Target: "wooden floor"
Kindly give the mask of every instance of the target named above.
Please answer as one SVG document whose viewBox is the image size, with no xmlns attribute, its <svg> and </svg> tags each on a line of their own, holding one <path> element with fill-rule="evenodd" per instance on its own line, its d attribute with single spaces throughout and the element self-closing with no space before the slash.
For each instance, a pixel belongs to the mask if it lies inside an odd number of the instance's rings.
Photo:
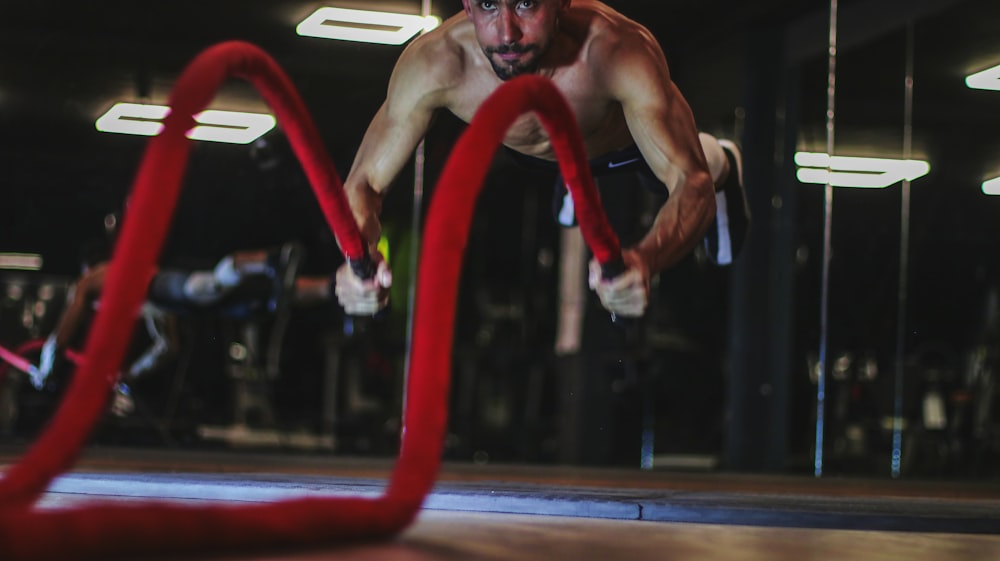
<svg viewBox="0 0 1000 561">
<path fill-rule="evenodd" d="M 203 557 L 207 561 L 253 560 L 490 561 L 591 561 L 660 559 L 672 561 L 899 560 L 919 561 L 1000 560 L 1000 483 L 895 481 L 725 474 L 702 474 L 550 467 L 447 465 L 417 521 L 393 541 L 339 547 Z M 89 451 L 76 470 L 56 480 L 42 502 L 44 508 L 76 506 L 92 499 L 204 501 L 267 501 L 308 494 L 379 494 L 392 463 L 383 460 L 218 453 L 186 453 L 99 449 Z M 0 466 L 16 460 L 17 452 L 0 450 Z M 151 554 L 149 560 L 173 561 Z"/>
<path fill-rule="evenodd" d="M 288 553 L 218 558 L 263 561 L 311 561 L 315 560 L 372 561 L 601 561 L 615 560 L 732 561 L 873 560 L 895 561 L 1000 560 L 1000 536 L 800 529 L 615 520 L 488 513 L 463 513 L 427 510 L 415 524 L 393 543 Z"/>
</svg>

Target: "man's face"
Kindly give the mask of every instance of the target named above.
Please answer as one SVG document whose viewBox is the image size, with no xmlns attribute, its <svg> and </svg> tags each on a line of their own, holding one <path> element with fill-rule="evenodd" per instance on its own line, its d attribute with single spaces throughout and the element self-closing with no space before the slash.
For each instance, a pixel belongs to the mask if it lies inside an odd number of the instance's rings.
<svg viewBox="0 0 1000 561">
<path fill-rule="evenodd" d="M 536 71 L 543 56 L 549 49 L 556 31 L 557 17 L 562 5 L 561 0 L 464 0 L 467 14 L 475 29 L 479 44 L 499 78 L 505 80 L 524 74 Z"/>
</svg>

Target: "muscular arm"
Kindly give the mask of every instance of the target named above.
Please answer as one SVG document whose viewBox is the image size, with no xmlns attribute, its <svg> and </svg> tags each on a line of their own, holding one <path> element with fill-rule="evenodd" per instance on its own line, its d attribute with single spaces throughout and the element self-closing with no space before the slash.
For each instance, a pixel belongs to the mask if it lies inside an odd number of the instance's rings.
<svg viewBox="0 0 1000 561">
<path fill-rule="evenodd" d="M 102 290 L 107 269 L 107 263 L 100 263 L 83 274 L 72 289 L 72 294 L 68 300 L 67 305 L 58 323 L 55 333 L 55 343 L 60 350 L 68 346 L 78 330 L 86 313 L 95 300 L 99 299 Z"/>
<path fill-rule="evenodd" d="M 381 232 L 379 217 L 385 193 L 394 181 L 427 131 L 436 110 L 447 105 L 448 78 L 457 79 L 456 58 L 449 50 L 448 42 L 439 28 L 410 44 L 400 57 L 390 79 L 387 96 L 367 130 L 345 183 L 345 191 L 355 219 L 368 246 L 368 253 L 377 264 L 373 279 L 360 279 L 346 262 L 335 274 L 335 295 L 346 312 L 352 315 L 374 314 L 388 303 L 391 274 L 388 265 L 376 251 Z"/>
<path fill-rule="evenodd" d="M 390 79 L 387 97 L 367 129 L 345 183 L 345 190 L 351 207 L 362 234 L 369 245 L 369 253 L 374 255 L 381 231 L 379 216 L 384 195 L 405 165 L 430 126 L 434 111 L 443 105 L 441 89 L 434 81 L 440 72 L 435 69 L 432 53 L 436 46 L 415 42 L 401 56 Z"/>
<path fill-rule="evenodd" d="M 715 211 L 714 185 L 701 146 L 692 112 L 687 102 L 671 79 L 665 58 L 655 41 L 648 33 L 628 34 L 605 54 L 609 57 L 605 74 L 611 95 L 620 102 L 632 136 L 648 164 L 670 191 L 669 199 L 659 211 L 650 230 L 633 250 L 650 276 L 677 262 L 695 247 L 712 221 Z"/>
</svg>

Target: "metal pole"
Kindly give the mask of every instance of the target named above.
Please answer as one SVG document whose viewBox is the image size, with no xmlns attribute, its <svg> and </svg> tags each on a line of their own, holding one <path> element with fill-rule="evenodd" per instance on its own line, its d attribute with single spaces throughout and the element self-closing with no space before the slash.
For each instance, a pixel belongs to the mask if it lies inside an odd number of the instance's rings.
<svg viewBox="0 0 1000 561">
<path fill-rule="evenodd" d="M 905 354 L 906 310 L 908 298 L 908 261 L 909 243 L 911 182 L 905 178 L 902 184 L 901 205 L 900 262 L 899 267 L 896 352 L 895 363 L 894 398 L 891 472 L 892 478 L 899 478 L 901 470 L 903 407 L 903 390 L 905 371 Z M 914 25 L 912 19 L 907 25 L 905 74 L 904 83 L 904 114 L 903 159 L 908 160 L 912 155 L 912 122 L 914 50 Z"/>
<path fill-rule="evenodd" d="M 837 39 L 837 0 L 831 0 L 830 5 L 827 104 L 826 122 L 828 163 L 827 168 L 827 180 L 825 188 L 824 221 L 824 237 L 821 291 L 819 369 L 817 384 L 816 425 L 814 471 L 816 477 L 821 477 L 823 468 L 823 448 L 827 355 L 829 283 L 829 276 L 831 256 L 833 188 L 831 180 L 832 172 L 829 162 L 833 158 L 834 144 Z"/>
<path fill-rule="evenodd" d="M 403 389 L 403 418 L 405 418 L 406 391 L 407 392 L 413 332 L 414 312 L 416 293 L 416 284 L 422 226 L 422 213 L 424 186 L 425 150 L 425 141 L 421 140 L 416 148 L 414 163 L 414 183 L 411 219 L 410 253 L 408 266 L 409 270 L 409 283 L 407 297 L 408 302 L 407 317 Z M 421 16 L 426 17 L 431 15 L 431 0 L 421 0 Z"/>
<path fill-rule="evenodd" d="M 406 391 L 408 384 L 409 368 L 413 333 L 414 311 L 416 296 L 416 284 L 422 226 L 421 221 L 424 184 L 425 144 L 422 139 L 415 152 L 413 201 L 411 215 L 411 230 L 409 264 L 409 283 L 407 297 L 408 302 L 406 336 L 406 348 L 404 372 L 403 399 L 403 413 L 405 417 Z"/>
</svg>

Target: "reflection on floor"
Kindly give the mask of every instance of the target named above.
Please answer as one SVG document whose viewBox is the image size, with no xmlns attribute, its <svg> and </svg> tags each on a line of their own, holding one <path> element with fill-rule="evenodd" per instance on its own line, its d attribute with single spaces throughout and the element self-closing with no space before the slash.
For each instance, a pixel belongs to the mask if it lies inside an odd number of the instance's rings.
<svg viewBox="0 0 1000 561">
<path fill-rule="evenodd" d="M 1000 558 L 1000 482 L 958 483 L 954 482 L 824 479 L 802 477 L 551 467 L 448 464 L 416 523 L 391 542 L 302 551 L 259 552 L 223 559 L 288 560 L 326 559 L 367 560 L 572 560 L 649 559 L 693 560 L 890 559 L 936 560 Z M 89 450 L 76 470 L 55 480 L 40 505 L 45 508 L 69 508 L 98 499 L 143 500 L 258 502 L 305 496 L 372 496 L 380 494 L 393 462 L 388 459 L 354 459 L 340 457 L 98 448 Z M 16 461 L 20 450 L 0 451 L 0 466 Z"/>
</svg>

